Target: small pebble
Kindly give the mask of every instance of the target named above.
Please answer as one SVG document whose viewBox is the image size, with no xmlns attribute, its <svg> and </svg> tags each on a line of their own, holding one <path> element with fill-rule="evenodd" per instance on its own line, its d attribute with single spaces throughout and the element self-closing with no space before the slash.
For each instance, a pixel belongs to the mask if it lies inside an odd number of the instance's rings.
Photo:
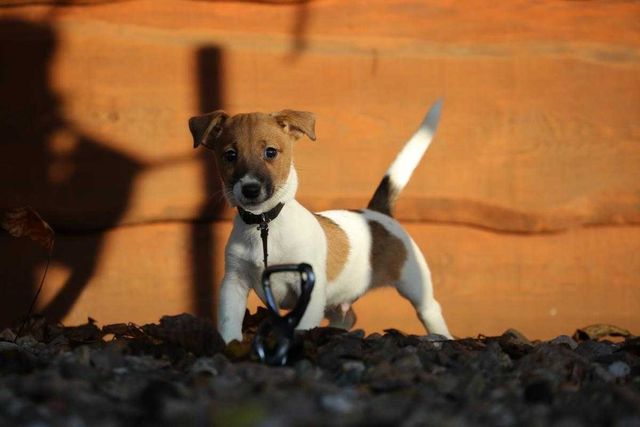
<svg viewBox="0 0 640 427">
<path fill-rule="evenodd" d="M 615 378 L 621 378 L 625 377 L 629 375 L 631 371 L 631 369 L 627 363 L 620 361 L 616 361 L 609 365 L 607 371 Z"/>
<path fill-rule="evenodd" d="M 10 329 L 7 328 L 0 332 L 0 341 L 4 341 L 13 342 L 16 340 L 16 334 Z"/>
<path fill-rule="evenodd" d="M 561 335 L 547 342 L 551 343 L 549 344 L 561 345 L 565 345 L 569 347 L 570 349 L 574 350 L 578 347 L 578 343 L 572 338 L 566 335 Z"/>
</svg>

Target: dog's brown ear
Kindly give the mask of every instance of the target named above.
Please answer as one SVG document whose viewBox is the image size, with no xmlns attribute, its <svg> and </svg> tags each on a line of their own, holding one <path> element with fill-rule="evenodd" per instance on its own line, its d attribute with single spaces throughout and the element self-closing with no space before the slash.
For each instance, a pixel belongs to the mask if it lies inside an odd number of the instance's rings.
<svg viewBox="0 0 640 427">
<path fill-rule="evenodd" d="M 192 134 L 194 142 L 194 148 L 196 148 L 200 145 L 213 149 L 216 138 L 220 135 L 225 121 L 230 116 L 222 110 L 218 110 L 213 112 L 198 116 L 195 116 L 189 119 L 189 128 Z"/>
<path fill-rule="evenodd" d="M 271 113 L 271 116 L 275 118 L 285 132 L 289 133 L 297 139 L 301 137 L 304 134 L 312 140 L 316 141 L 315 128 L 315 118 L 314 114 L 310 112 L 290 110 L 282 110 L 282 111 Z"/>
</svg>

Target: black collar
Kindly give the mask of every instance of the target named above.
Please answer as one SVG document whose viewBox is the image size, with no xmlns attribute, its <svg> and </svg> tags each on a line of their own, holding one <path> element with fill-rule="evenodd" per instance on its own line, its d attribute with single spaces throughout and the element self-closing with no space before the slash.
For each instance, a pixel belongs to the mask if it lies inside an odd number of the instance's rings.
<svg viewBox="0 0 640 427">
<path fill-rule="evenodd" d="M 278 203 L 275 207 L 268 211 L 261 214 L 254 214 L 238 206 L 238 212 L 240 216 L 244 223 L 249 225 L 256 224 L 264 224 L 268 223 L 276 218 L 280 213 L 284 205 L 283 203 Z"/>
</svg>

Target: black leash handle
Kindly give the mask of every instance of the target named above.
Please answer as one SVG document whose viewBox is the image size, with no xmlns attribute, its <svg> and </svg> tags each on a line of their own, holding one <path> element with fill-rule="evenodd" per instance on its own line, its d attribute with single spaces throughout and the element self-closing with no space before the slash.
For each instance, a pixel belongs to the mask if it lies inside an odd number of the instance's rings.
<svg viewBox="0 0 640 427">
<path fill-rule="evenodd" d="M 311 266 L 305 263 L 299 264 L 290 264 L 276 265 L 266 268 L 262 276 L 262 285 L 270 315 L 259 327 L 253 342 L 253 348 L 261 362 L 271 365 L 286 365 L 288 353 L 292 343 L 295 329 L 303 316 L 309 303 L 315 282 L 315 275 Z M 301 290 L 296 306 L 285 316 L 280 315 L 278 306 L 273 295 L 271 285 L 271 275 L 282 272 L 296 272 L 300 274 Z"/>
</svg>

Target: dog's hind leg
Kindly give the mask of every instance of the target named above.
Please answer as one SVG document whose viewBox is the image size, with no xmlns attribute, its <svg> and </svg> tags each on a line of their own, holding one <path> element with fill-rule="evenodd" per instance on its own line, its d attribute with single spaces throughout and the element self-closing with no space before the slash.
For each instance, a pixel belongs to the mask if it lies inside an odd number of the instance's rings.
<svg viewBox="0 0 640 427">
<path fill-rule="evenodd" d="M 398 292 L 412 303 L 417 313 L 419 318 L 429 333 L 439 334 L 448 338 L 452 338 L 442 314 L 440 305 L 434 297 L 430 271 L 424 258 L 420 250 L 412 239 L 411 244 L 408 250 L 407 258 L 401 278 L 396 285 Z"/>
<path fill-rule="evenodd" d="M 326 310 L 325 316 L 329 321 L 329 326 L 342 329 L 349 330 L 353 327 L 356 321 L 357 317 L 350 303 L 344 303 Z"/>
</svg>

